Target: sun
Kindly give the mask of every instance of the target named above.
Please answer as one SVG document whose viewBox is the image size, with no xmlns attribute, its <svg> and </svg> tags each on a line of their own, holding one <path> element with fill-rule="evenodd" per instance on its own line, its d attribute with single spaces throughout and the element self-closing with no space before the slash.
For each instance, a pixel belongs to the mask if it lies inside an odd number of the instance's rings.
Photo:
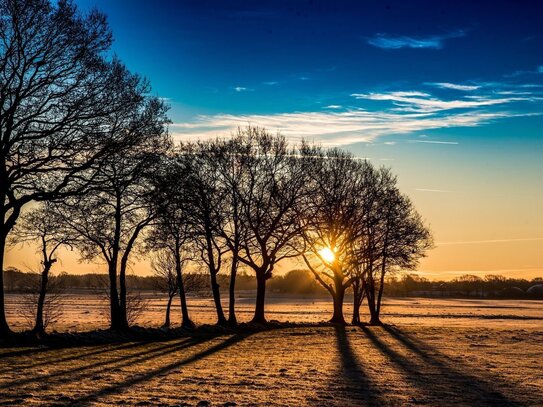
<svg viewBox="0 0 543 407">
<path fill-rule="evenodd" d="M 326 262 L 331 263 L 335 260 L 335 254 L 330 248 L 326 247 L 319 251 L 319 254 Z"/>
</svg>

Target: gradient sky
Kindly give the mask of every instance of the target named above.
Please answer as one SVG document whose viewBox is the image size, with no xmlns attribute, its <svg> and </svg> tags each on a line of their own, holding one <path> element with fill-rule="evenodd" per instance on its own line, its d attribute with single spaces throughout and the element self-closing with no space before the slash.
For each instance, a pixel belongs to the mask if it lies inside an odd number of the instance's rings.
<svg viewBox="0 0 543 407">
<path fill-rule="evenodd" d="M 403 191 L 409 195 L 433 230 L 437 246 L 421 264 L 418 273 L 427 277 L 448 279 L 463 274 L 499 274 L 529 278 L 543 275 L 543 3 L 538 1 L 301 1 L 145 1 L 77 0 L 84 11 L 95 6 L 107 14 L 115 37 L 114 52 L 133 70 L 150 79 L 154 93 L 166 99 L 171 107 L 171 133 L 179 139 L 225 136 L 238 125 L 257 124 L 279 132 L 295 141 L 303 137 L 327 145 L 339 145 L 377 164 L 393 167 Z M 79 266 L 72 255 L 66 255 L 62 267 L 70 272 L 97 270 L 96 265 Z M 28 250 L 8 252 L 8 262 L 22 267 L 21 254 L 30 255 Z M 134 269 L 144 274 L 148 265 L 140 262 Z"/>
</svg>

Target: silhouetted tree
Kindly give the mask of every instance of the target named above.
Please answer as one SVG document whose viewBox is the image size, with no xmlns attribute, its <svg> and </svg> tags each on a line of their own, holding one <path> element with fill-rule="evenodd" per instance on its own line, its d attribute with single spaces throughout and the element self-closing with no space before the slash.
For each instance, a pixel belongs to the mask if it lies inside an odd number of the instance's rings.
<svg viewBox="0 0 543 407">
<path fill-rule="evenodd" d="M 199 261 L 207 267 L 210 275 L 210 284 L 217 315 L 217 323 L 222 325 L 227 323 L 222 306 L 220 296 L 220 289 L 216 275 L 221 271 L 225 261 L 225 254 L 229 251 L 221 232 L 226 221 L 224 208 L 227 203 L 224 195 L 225 191 L 221 177 L 218 162 L 221 156 L 221 151 L 217 149 L 213 141 L 207 142 L 201 141 L 190 144 L 184 144 L 177 160 L 183 160 L 189 168 L 189 177 L 185 189 L 187 204 L 187 220 L 191 225 L 194 236 L 194 242 L 199 252 Z"/>
<path fill-rule="evenodd" d="M 370 262 L 366 272 L 365 291 L 371 318 L 370 323 L 379 325 L 383 291 L 386 274 L 396 270 L 411 270 L 417 265 L 418 261 L 432 245 L 432 239 L 429 231 L 423 223 L 421 218 L 414 208 L 408 197 L 400 193 L 396 186 L 396 178 L 386 169 L 381 169 L 378 198 L 377 205 L 373 205 L 373 209 L 365 221 L 367 226 L 365 235 L 366 243 L 363 252 Z"/>
<path fill-rule="evenodd" d="M 111 328 L 123 330 L 128 328 L 126 274 L 130 256 L 143 230 L 158 216 L 152 203 L 153 192 L 153 184 L 150 180 L 153 176 L 161 155 L 169 146 L 169 137 L 164 133 L 165 115 L 165 106 L 156 98 L 141 98 L 138 107 L 123 115 L 116 115 L 111 118 L 110 132 L 123 134 L 131 140 L 130 148 L 119 150 L 100 160 L 91 184 L 90 191 L 82 196 L 66 199 L 57 205 L 59 214 L 72 233 L 72 237 L 84 260 L 89 261 L 100 258 L 108 265 Z M 140 95 L 148 91 L 146 84 L 139 83 Z M 133 77 L 134 82 L 139 82 L 139 78 Z"/>
<path fill-rule="evenodd" d="M 162 250 L 156 253 L 151 263 L 152 270 L 157 277 L 157 289 L 162 292 L 166 293 L 168 297 L 165 314 L 165 319 L 163 327 L 168 328 L 170 327 L 170 311 L 172 302 L 174 297 L 179 291 L 178 279 L 176 275 L 176 261 L 170 251 Z"/>
<path fill-rule="evenodd" d="M 25 273 L 22 283 L 18 315 L 22 316 L 28 323 L 37 339 L 41 339 L 50 325 L 55 323 L 62 317 L 63 313 L 64 287 L 61 280 L 58 276 L 48 275 L 47 284 L 43 285 L 43 270 L 40 272 L 35 272 Z M 39 328 L 35 329 L 38 323 Z"/>
<path fill-rule="evenodd" d="M 220 195 L 224 201 L 222 207 L 224 218 L 224 222 L 218 224 L 219 228 L 218 232 L 224 240 L 229 250 L 230 258 L 229 307 L 228 323 L 235 326 L 237 322 L 235 310 L 235 289 L 237 273 L 240 263 L 241 244 L 247 233 L 247 226 L 240 194 L 247 190 L 247 183 L 249 179 L 248 161 L 251 154 L 250 141 L 250 134 L 257 129 L 251 127 L 239 128 L 237 132 L 231 139 L 222 141 L 218 140 L 212 144 L 218 166 L 218 174 L 221 180 L 221 190 Z"/>
<path fill-rule="evenodd" d="M 24 243 L 37 244 L 38 252 L 40 253 L 42 269 L 39 274 L 39 289 L 35 289 L 35 294 L 32 299 L 32 303 L 35 304 L 35 309 L 33 331 L 40 338 L 45 332 L 44 313 L 44 309 L 46 305 L 50 308 L 57 302 L 55 298 L 46 303 L 46 295 L 52 289 L 49 286 L 49 279 L 51 268 L 57 261 L 56 253 L 62 245 L 70 245 L 71 241 L 70 235 L 66 234 L 61 221 L 51 206 L 51 204 L 46 202 L 25 213 L 11 235 L 11 239 L 12 243 Z"/>
<path fill-rule="evenodd" d="M 265 324 L 265 304 L 266 282 L 272 275 L 275 265 L 283 259 L 298 256 L 297 244 L 300 232 L 296 209 L 305 191 L 307 177 L 303 162 L 296 150 L 289 147 L 284 137 L 272 135 L 263 129 L 251 128 L 244 134 L 248 149 L 245 162 L 247 179 L 240 189 L 238 195 L 246 230 L 242 239 L 239 261 L 255 272 L 257 281 L 257 295 L 253 322 Z"/>
<path fill-rule="evenodd" d="M 168 299 L 166 309 L 165 320 L 163 327 L 168 328 L 170 325 L 170 314 L 171 304 L 174 296 L 179 293 L 179 286 L 177 272 L 177 261 L 170 250 L 162 249 L 164 250 L 157 251 L 152 262 L 152 267 L 157 279 L 157 283 L 156 287 L 161 291 L 167 293 Z M 198 293 L 210 287 L 206 283 L 205 275 L 192 273 L 182 273 L 183 293 Z M 182 326 L 187 327 L 194 327 L 194 324 L 188 319 L 189 323 L 182 312 Z M 183 256 L 183 263 L 187 260 Z M 188 316 L 188 309 L 186 313 Z M 184 306 L 186 307 L 186 301 Z"/>
<path fill-rule="evenodd" d="M 455 278 L 453 281 L 457 283 L 460 290 L 464 292 L 467 297 L 469 297 L 473 291 L 476 296 L 480 288 L 482 288 L 483 280 L 481 277 L 473 275 L 468 274 Z"/>
<path fill-rule="evenodd" d="M 104 57 L 111 44 L 111 35 L 103 14 L 93 11 L 83 16 L 70 1 L 52 2 L 48 0 L 0 0 L 0 243 L 0 337 L 10 333 L 5 314 L 3 287 L 3 272 L 6 241 L 24 206 L 33 201 L 46 201 L 79 194 L 86 189 L 88 180 L 94 176 L 90 169 L 100 159 L 124 146 L 130 140 L 123 134 L 109 132 L 110 126 L 103 121 L 140 104 L 141 94 L 116 61 L 110 64 Z"/>
<path fill-rule="evenodd" d="M 148 246 L 157 251 L 157 264 L 162 276 L 169 276 L 173 269 L 174 280 L 167 279 L 170 293 L 179 293 L 182 319 L 182 327 L 194 327 L 189 315 L 186 299 L 186 286 L 184 282 L 183 268 L 186 263 L 193 256 L 195 233 L 194 228 L 189 215 L 190 205 L 188 201 L 188 197 L 192 190 L 188 179 L 190 168 L 187 164 L 186 156 L 181 155 L 174 159 L 164 157 L 154 177 L 155 191 L 152 202 L 157 218 L 147 238 Z M 167 315 L 169 315 L 169 307 L 172 297 L 170 297 Z"/>
<path fill-rule="evenodd" d="M 307 266 L 322 285 L 332 295 L 334 306 L 331 322 L 345 324 L 343 313 L 343 303 L 346 290 L 357 277 L 353 274 L 357 260 L 353 245 L 357 239 L 362 238 L 362 224 L 364 220 L 364 208 L 363 201 L 366 195 L 365 172 L 373 170 L 366 161 L 355 160 L 350 154 L 338 149 L 324 151 L 319 148 L 307 148 L 303 153 L 310 158 L 312 165 L 305 165 L 311 176 L 311 182 L 307 185 L 308 193 L 298 209 L 301 234 L 304 240 L 305 246 L 301 254 Z"/>
</svg>

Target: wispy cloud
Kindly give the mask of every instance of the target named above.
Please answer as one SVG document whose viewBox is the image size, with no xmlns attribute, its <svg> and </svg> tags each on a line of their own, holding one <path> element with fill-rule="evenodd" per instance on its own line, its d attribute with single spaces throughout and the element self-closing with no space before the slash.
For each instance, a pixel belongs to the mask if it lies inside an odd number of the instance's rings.
<svg viewBox="0 0 543 407">
<path fill-rule="evenodd" d="M 378 101 L 391 101 L 397 107 L 393 110 L 400 111 L 411 112 L 428 113 L 444 111 L 454 109 L 471 109 L 494 105 L 505 104 L 518 101 L 531 101 L 540 100 L 541 98 L 531 97 L 494 97 L 490 95 L 467 96 L 463 99 L 446 100 L 437 98 L 427 93 L 415 91 L 401 91 L 399 92 L 375 93 L 355 93 L 351 95 L 357 99 L 362 99 Z"/>
<path fill-rule="evenodd" d="M 417 191 L 424 192 L 444 193 L 449 193 L 454 191 L 446 190 L 437 189 L 419 188 L 414 189 Z"/>
<path fill-rule="evenodd" d="M 240 92 L 253 91 L 253 89 L 245 87 L 239 86 L 237 86 L 233 88 L 236 92 Z"/>
<path fill-rule="evenodd" d="M 543 101 L 543 97 L 538 97 L 538 93 L 518 94 L 497 94 L 502 91 L 514 91 L 523 88 L 526 84 L 516 84 L 514 88 L 509 85 L 500 84 L 492 85 L 475 83 L 482 89 L 459 98 L 446 99 L 434 97 L 431 93 L 415 90 L 372 93 L 352 93 L 351 97 L 360 101 L 370 101 L 389 102 L 385 105 L 367 102 L 363 107 L 352 107 L 347 109 L 339 105 L 329 105 L 320 111 L 275 113 L 271 114 L 229 114 L 201 115 L 188 122 L 176 123 L 171 126 L 171 133 L 177 140 L 202 139 L 221 137 L 229 137 L 237 127 L 251 125 L 264 127 L 273 132 L 280 132 L 293 141 L 304 139 L 317 142 L 327 146 L 345 145 L 362 142 L 370 142 L 380 137 L 406 135 L 417 136 L 422 139 L 407 141 L 433 144 L 454 145 L 458 142 L 434 140 L 418 133 L 437 129 L 482 126 L 502 119 L 542 115 L 537 109 L 525 110 L 523 104 Z M 253 90 L 244 87 L 238 91 Z"/>
<path fill-rule="evenodd" d="M 408 142 L 413 143 L 418 143 L 437 144 L 452 145 L 456 145 L 460 144 L 458 142 L 446 141 L 428 140 L 408 140 Z"/>
<path fill-rule="evenodd" d="M 443 89 L 450 89 L 462 91 L 472 91 L 481 88 L 481 86 L 477 85 L 467 85 L 457 84 L 445 82 L 427 82 L 426 85 L 434 86 Z"/>
<path fill-rule="evenodd" d="M 276 81 L 267 81 L 262 83 L 265 85 L 270 86 L 272 86 L 276 85 L 280 82 Z"/>
<path fill-rule="evenodd" d="M 538 241 L 543 241 L 543 237 L 533 237 L 529 238 L 524 238 L 502 239 L 476 240 L 468 241 L 461 241 L 443 242 L 439 242 L 435 244 L 439 246 L 454 245 L 468 245 L 475 244 L 498 243 L 508 243 L 515 242 Z"/>
<path fill-rule="evenodd" d="M 442 278 L 446 276 L 450 278 L 467 274 L 476 275 L 482 276 L 492 274 L 492 275 L 499 274 L 508 275 L 512 277 L 519 278 L 519 272 L 533 274 L 537 273 L 538 276 L 543 271 L 541 268 L 529 267 L 524 268 L 506 269 L 468 270 L 417 270 L 417 274 L 437 278 Z"/>
<path fill-rule="evenodd" d="M 398 36 L 381 33 L 379 33 L 372 37 L 367 39 L 368 44 L 383 49 L 399 49 L 403 48 L 422 49 L 442 49 L 444 45 L 444 41 L 448 39 L 463 37 L 467 33 L 463 30 L 458 30 L 453 32 L 441 35 L 434 35 L 425 37 L 403 36 Z"/>
<path fill-rule="evenodd" d="M 517 70 L 511 73 L 510 73 L 503 75 L 506 78 L 514 78 L 524 76 L 531 76 L 543 73 L 543 65 L 541 65 L 531 70 Z"/>
<path fill-rule="evenodd" d="M 223 114 L 207 116 L 198 116 L 194 121 L 185 123 L 176 123 L 171 126 L 172 134 L 178 139 L 206 139 L 218 137 L 227 137 L 239 126 L 256 125 L 264 127 L 273 132 L 278 131 L 293 141 L 297 141 L 303 138 L 321 143 L 325 145 L 345 145 L 360 142 L 368 142 L 382 136 L 398 135 L 433 129 L 457 127 L 476 127 L 503 118 L 516 116 L 510 112 L 483 112 L 477 111 L 458 113 L 447 115 L 408 114 L 396 112 L 355 110 L 349 110 L 342 112 L 306 112 L 282 113 L 267 115 L 239 115 Z"/>
</svg>

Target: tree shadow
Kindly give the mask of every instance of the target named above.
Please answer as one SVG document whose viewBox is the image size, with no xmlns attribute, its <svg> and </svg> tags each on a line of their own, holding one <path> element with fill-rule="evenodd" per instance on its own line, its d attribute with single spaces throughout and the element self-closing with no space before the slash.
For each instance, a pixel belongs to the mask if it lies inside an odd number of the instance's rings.
<svg viewBox="0 0 543 407">
<path fill-rule="evenodd" d="M 82 365 L 75 368 L 64 369 L 43 375 L 37 374 L 24 378 L 1 384 L 0 389 L 8 389 L 17 388 L 34 383 L 42 383 L 48 385 L 56 382 L 67 381 L 73 382 L 77 380 L 83 380 L 112 370 L 130 366 L 144 362 L 154 358 L 163 356 L 173 352 L 205 342 L 208 339 L 198 339 L 188 338 L 174 344 L 170 342 L 161 346 L 155 347 L 151 349 L 147 349 L 112 359 L 108 359 Z M 133 347 L 143 346 L 145 343 L 138 343 Z M 75 355 L 73 359 L 79 359 Z M 53 367 L 54 363 L 48 367 Z"/>
<path fill-rule="evenodd" d="M 358 357 L 355 353 L 349 341 L 347 333 L 344 326 L 335 325 L 336 343 L 340 359 L 340 375 L 338 375 L 337 381 L 331 384 L 329 392 L 336 397 L 341 397 L 353 401 L 356 405 L 375 406 L 380 406 L 384 404 L 381 396 L 381 392 L 369 378 L 365 370 Z"/>
<path fill-rule="evenodd" d="M 405 378 L 413 387 L 418 397 L 428 399 L 430 403 L 447 404 L 456 404 L 460 402 L 464 404 L 482 406 L 519 406 L 523 404 L 509 398 L 496 389 L 497 384 L 492 385 L 484 380 L 462 370 L 456 361 L 452 363 L 445 360 L 446 356 L 422 342 L 413 340 L 397 328 L 383 326 L 383 329 L 403 347 L 397 351 L 366 327 L 359 327 L 367 336 L 371 343 L 395 365 L 403 374 Z M 401 354 L 406 350 L 416 354 L 422 360 L 423 364 L 417 364 L 414 358 Z"/>
<path fill-rule="evenodd" d="M 251 334 L 235 334 L 218 344 L 184 359 L 140 374 L 137 374 L 121 382 L 113 384 L 90 394 L 71 400 L 71 403 L 77 405 L 85 405 L 91 403 L 104 397 L 121 393 L 131 387 L 135 385 L 169 373 L 174 370 L 180 367 L 197 361 L 203 359 L 208 356 L 232 346 L 241 341 L 247 338 Z"/>
<path fill-rule="evenodd" d="M 100 349 L 93 349 L 88 352 L 82 353 L 78 353 L 65 356 L 61 356 L 53 358 L 48 358 L 46 353 L 44 357 L 27 364 L 22 364 L 15 367 L 18 369 L 30 369 L 42 366 L 50 366 L 54 364 L 62 363 L 93 356 L 97 356 L 104 353 L 128 349 L 144 345 L 148 342 L 133 342 L 131 343 L 127 343 L 107 346 L 107 345 L 100 346 L 96 345 L 92 346 L 94 348 L 98 347 Z M 20 351 L 16 351 L 3 354 L 0 354 L 0 358 L 8 358 L 36 354 L 41 357 L 40 353 L 44 353 L 59 350 L 55 348 L 43 348 L 39 349 L 24 349 Z M 77 348 L 66 348 L 66 352 L 73 352 Z M 4 373 L 12 369 L 7 368 L 0 370 L 0 373 Z"/>
</svg>

